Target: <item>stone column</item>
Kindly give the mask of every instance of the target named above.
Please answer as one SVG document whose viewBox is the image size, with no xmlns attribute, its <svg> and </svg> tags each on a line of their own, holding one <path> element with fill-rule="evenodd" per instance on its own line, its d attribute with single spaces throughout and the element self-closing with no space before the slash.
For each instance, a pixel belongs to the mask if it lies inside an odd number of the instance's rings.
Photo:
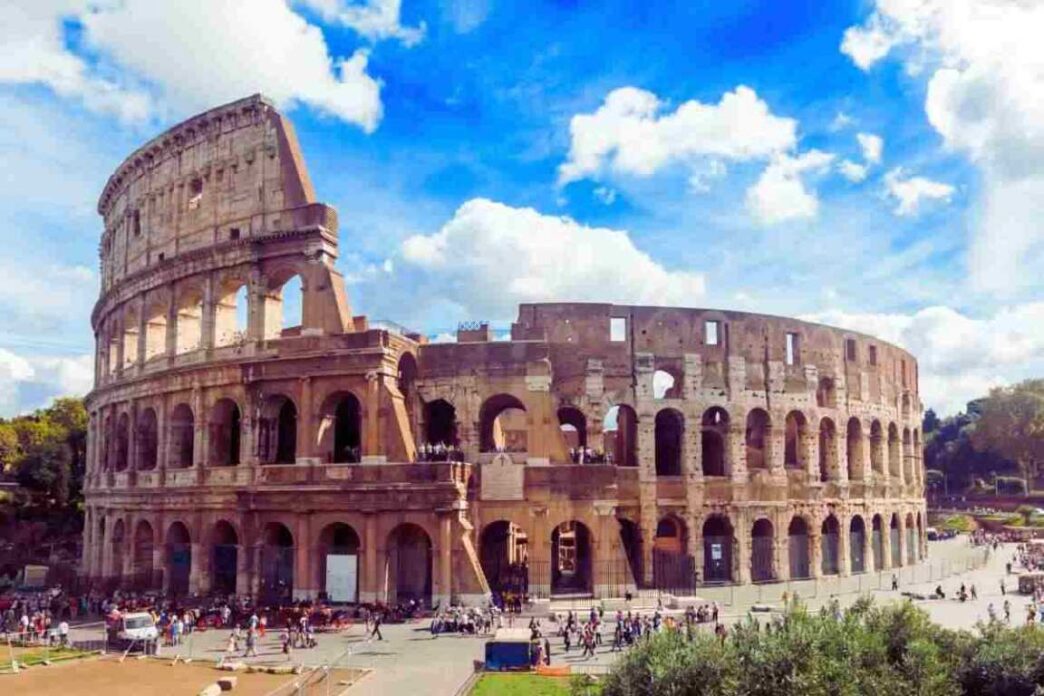
<svg viewBox="0 0 1044 696">
<path fill-rule="evenodd" d="M 726 468 L 731 474 L 732 481 L 738 483 L 746 483 L 748 476 L 745 455 L 745 424 L 730 420 L 725 441 L 725 462 Z"/>
<path fill-rule="evenodd" d="M 214 280 L 209 273 L 205 278 L 203 288 L 201 328 L 200 347 L 208 351 L 214 348 L 216 341 L 216 308 Z"/>
<path fill-rule="evenodd" d="M 452 601 L 452 513 L 444 513 L 439 516 L 438 572 L 438 586 L 434 594 L 433 601 L 444 606 L 449 606 Z"/>
<path fill-rule="evenodd" d="M 172 283 L 168 290 L 168 302 L 166 316 L 165 353 L 168 358 L 175 355 L 177 351 L 177 323 L 178 318 L 175 289 Z"/>
<path fill-rule="evenodd" d="M 687 521 L 689 528 L 687 552 L 691 554 L 694 560 L 694 568 L 697 579 L 701 584 L 705 581 L 704 562 L 704 545 L 702 533 L 704 520 L 697 511 L 693 511 L 690 517 Z"/>
<path fill-rule="evenodd" d="M 883 570 L 888 570 L 892 569 L 891 539 L 890 528 L 890 515 L 882 514 L 882 527 L 881 531 L 882 545 L 882 553 L 881 566 Z"/>
<path fill-rule="evenodd" d="M 314 457 L 315 448 L 315 437 L 317 430 L 314 426 L 314 408 L 312 392 L 312 379 L 308 376 L 300 378 L 300 401 L 299 416 L 297 422 L 297 455 L 298 461 L 303 459 L 308 460 Z M 373 417 L 371 412 L 368 416 Z"/>
<path fill-rule="evenodd" d="M 295 560 L 293 596 L 294 600 L 306 600 L 315 596 L 316 587 L 312 577 L 312 560 L 314 553 L 311 530 L 311 512 L 298 513 L 296 524 L 296 529 L 294 533 L 295 549 Z"/>
<path fill-rule="evenodd" d="M 787 530 L 787 526 L 776 526 L 776 537 L 774 540 L 774 559 L 776 579 L 784 582 L 790 580 L 789 548 Z"/>
<path fill-rule="evenodd" d="M 816 525 L 814 528 L 809 529 L 808 541 L 810 548 L 810 574 L 813 579 L 817 579 L 822 577 L 822 535 L 816 519 L 812 523 Z"/>
<path fill-rule="evenodd" d="M 143 301 L 139 306 L 137 344 L 137 363 L 139 367 L 144 365 L 146 360 L 147 340 L 147 318 L 146 314 L 147 306 Z"/>
<path fill-rule="evenodd" d="M 191 399 L 191 406 L 194 418 L 193 437 L 193 456 L 192 467 L 201 468 L 208 459 L 207 447 L 208 443 L 207 431 L 208 415 L 204 411 L 204 402 L 202 390 L 199 385 L 195 385 L 192 390 Z"/>
<path fill-rule="evenodd" d="M 773 479 L 786 481 L 785 460 L 785 427 L 774 426 L 770 428 L 766 442 L 767 449 L 766 453 L 766 459 L 769 471 Z"/>
<path fill-rule="evenodd" d="M 379 563 L 377 551 L 377 516 L 373 513 L 366 513 L 364 527 L 363 567 L 360 574 L 362 578 L 360 593 L 360 602 L 375 602 L 382 598 L 379 585 Z"/>
<path fill-rule="evenodd" d="M 129 421 L 127 465 L 127 470 L 132 472 L 137 470 L 137 465 L 139 460 L 138 423 L 139 409 L 136 401 L 131 400 L 129 404 Z"/>
<path fill-rule="evenodd" d="M 751 548 L 752 544 L 750 515 L 747 510 L 741 510 L 734 524 L 733 530 L 735 555 L 738 560 L 737 572 L 733 576 L 734 581 L 744 585 L 751 583 L 751 567 L 752 559 Z"/>
<path fill-rule="evenodd" d="M 851 575 L 851 558 L 850 517 L 846 515 L 837 514 L 839 526 L 839 541 L 838 545 L 839 561 L 839 575 L 843 577 Z"/>
<path fill-rule="evenodd" d="M 819 444 L 818 431 L 813 430 L 811 424 L 807 424 L 799 436 L 799 444 L 802 454 L 808 481 L 811 482 L 820 482 L 819 452 Z"/>
<path fill-rule="evenodd" d="M 908 565 L 906 523 L 905 518 L 900 512 L 899 519 L 899 535 L 899 565 L 904 566 Z"/>
</svg>

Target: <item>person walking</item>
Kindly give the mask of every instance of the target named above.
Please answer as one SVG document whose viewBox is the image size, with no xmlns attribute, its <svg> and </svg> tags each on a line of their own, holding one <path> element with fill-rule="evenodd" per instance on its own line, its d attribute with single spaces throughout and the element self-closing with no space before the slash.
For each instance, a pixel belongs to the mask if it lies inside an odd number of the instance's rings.
<svg viewBox="0 0 1044 696">
<path fill-rule="evenodd" d="M 377 640 L 384 640 L 380 630 L 381 622 L 382 618 L 380 613 L 375 613 L 373 617 L 372 624 L 372 630 L 369 636 L 374 639 L 375 635 Z"/>
<path fill-rule="evenodd" d="M 1003 604 L 1003 608 L 1005 615 L 1005 621 L 1010 624 L 1011 618 L 1011 605 L 1009 600 L 1005 599 Z"/>
</svg>

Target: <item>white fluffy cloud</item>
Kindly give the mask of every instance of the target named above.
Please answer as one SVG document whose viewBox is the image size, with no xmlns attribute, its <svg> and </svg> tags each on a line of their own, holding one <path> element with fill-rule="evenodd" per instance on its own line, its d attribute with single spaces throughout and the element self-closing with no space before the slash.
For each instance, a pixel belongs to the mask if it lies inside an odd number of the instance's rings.
<svg viewBox="0 0 1044 696">
<path fill-rule="evenodd" d="M 962 409 L 968 400 L 981 396 L 991 387 L 1038 375 L 1044 370 L 1044 302 L 1034 302 L 1003 308 L 991 316 L 980 318 L 969 317 L 949 307 L 931 306 L 911 314 L 853 314 L 837 311 L 825 312 L 807 317 L 812 320 L 860 331 L 899 345 L 913 353 L 918 359 L 922 399 L 926 406 L 946 415 Z"/>
<path fill-rule="evenodd" d="M 672 111 L 653 93 L 633 87 L 618 88 L 609 93 L 600 107 L 594 113 L 573 115 L 570 125 L 571 144 L 568 159 L 559 167 L 559 183 L 563 185 L 587 177 L 597 178 L 607 172 L 645 177 L 673 164 L 697 166 L 708 159 L 723 162 L 764 159 L 791 150 L 797 141 L 795 120 L 775 115 L 750 87 L 740 86 L 725 94 L 717 104 L 706 104 L 693 100 L 684 102 Z"/>
<path fill-rule="evenodd" d="M 625 231 L 585 226 L 567 217 L 546 216 L 530 208 L 516 208 L 485 199 L 473 199 L 463 204 L 436 234 L 411 236 L 402 243 L 402 259 L 425 292 L 459 306 L 469 316 L 496 319 L 513 317 L 518 303 L 532 301 L 588 301 L 664 305 L 691 305 L 703 296 L 705 289 L 703 274 L 668 270 L 637 248 Z"/>
<path fill-rule="evenodd" d="M 856 137 L 862 151 L 864 160 L 869 164 L 876 164 L 880 163 L 882 155 L 884 142 L 880 136 L 869 133 L 859 132 Z"/>
<path fill-rule="evenodd" d="M 88 108 L 115 114 L 125 120 L 139 120 L 169 111 L 180 115 L 261 91 L 283 105 L 302 102 L 370 132 L 375 129 L 382 115 L 380 83 L 367 73 L 368 54 L 362 49 L 346 57 L 331 56 L 321 30 L 290 9 L 284 0 L 184 0 L 174 3 L 133 0 L 89 2 L 85 0 L 15 1 L 0 6 L 0 82 L 44 84 L 61 96 L 81 99 Z M 78 50 L 70 45 L 63 32 L 62 21 L 79 22 L 83 28 L 83 46 Z"/>
<path fill-rule="evenodd" d="M 1044 227 L 1039 224 L 1044 193 L 1044 59 L 1044 2 L 981 2 L 949 0 L 876 0 L 875 10 L 862 25 L 848 29 L 840 49 L 866 70 L 890 53 L 897 52 L 910 71 L 927 73 L 926 117 L 951 149 L 963 153 L 983 169 L 982 214 L 969 256 L 972 285 L 977 289 L 1003 293 L 1040 285 L 1040 275 L 1035 270 L 1044 259 Z"/>
<path fill-rule="evenodd" d="M 894 168 L 884 176 L 885 192 L 896 201 L 895 214 L 902 216 L 912 216 L 920 212 L 923 201 L 929 200 L 949 202 L 954 192 L 954 186 L 917 176 L 906 176 L 902 168 Z"/>
<path fill-rule="evenodd" d="M 44 406 L 53 398 L 59 396 L 83 396 L 90 390 L 93 382 L 93 357 L 89 354 L 72 357 L 61 357 L 25 356 L 0 348 L 0 417 L 9 417 Z"/>
<path fill-rule="evenodd" d="M 749 211 L 761 224 L 771 225 L 793 220 L 814 218 L 818 211 L 818 198 L 806 188 L 802 178 L 804 174 L 824 171 L 834 159 L 834 155 L 816 149 L 794 157 L 784 154 L 778 155 L 766 168 L 756 183 L 747 191 L 746 204 Z"/>
<path fill-rule="evenodd" d="M 851 182 L 856 183 L 861 182 L 866 179 L 868 172 L 867 166 L 845 159 L 839 165 L 839 170 L 844 177 Z"/>
<path fill-rule="evenodd" d="M 407 46 L 413 46 L 423 40 L 427 26 L 422 22 L 416 27 L 404 27 L 401 22 L 401 0 L 365 0 L 361 2 L 351 2 L 347 0 L 299 0 L 300 3 L 317 11 L 327 22 L 337 22 L 351 28 L 361 35 L 373 41 L 392 38 L 397 39 Z"/>
</svg>

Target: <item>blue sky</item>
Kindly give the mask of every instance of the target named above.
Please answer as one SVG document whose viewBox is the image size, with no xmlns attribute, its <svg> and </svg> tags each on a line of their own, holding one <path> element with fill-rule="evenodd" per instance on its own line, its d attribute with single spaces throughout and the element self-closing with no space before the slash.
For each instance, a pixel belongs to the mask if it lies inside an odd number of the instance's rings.
<svg viewBox="0 0 1044 696">
<path fill-rule="evenodd" d="M 1034 37 L 1044 30 L 1044 10 L 1030 4 L 961 0 L 698 2 L 509 2 L 505 0 L 180 0 L 13 0 L 0 8 L 0 267 L 8 281 L 0 289 L 0 416 L 36 407 L 55 395 L 89 390 L 93 341 L 87 318 L 97 294 L 98 192 L 120 159 L 152 135 L 199 110 L 258 91 L 270 95 L 293 120 L 320 199 L 339 208 L 343 271 L 356 312 L 397 321 L 437 336 L 464 320 L 485 319 L 506 328 L 520 300 L 587 300 L 722 307 L 808 317 L 877 334 L 919 354 L 925 403 L 949 414 L 991 386 L 1041 373 L 1044 351 L 1044 280 L 1039 276 L 1044 230 L 1044 51 Z"/>
</svg>

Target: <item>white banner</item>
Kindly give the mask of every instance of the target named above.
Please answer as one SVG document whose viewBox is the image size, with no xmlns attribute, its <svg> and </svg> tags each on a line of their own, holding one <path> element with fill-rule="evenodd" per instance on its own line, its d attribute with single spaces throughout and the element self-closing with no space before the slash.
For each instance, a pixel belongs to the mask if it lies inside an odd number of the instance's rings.
<svg viewBox="0 0 1044 696">
<path fill-rule="evenodd" d="M 358 559 L 357 555 L 341 555 L 327 554 L 326 559 L 326 590 L 329 601 L 339 603 L 352 603 L 357 601 L 356 591 L 357 587 L 357 573 Z"/>
</svg>

